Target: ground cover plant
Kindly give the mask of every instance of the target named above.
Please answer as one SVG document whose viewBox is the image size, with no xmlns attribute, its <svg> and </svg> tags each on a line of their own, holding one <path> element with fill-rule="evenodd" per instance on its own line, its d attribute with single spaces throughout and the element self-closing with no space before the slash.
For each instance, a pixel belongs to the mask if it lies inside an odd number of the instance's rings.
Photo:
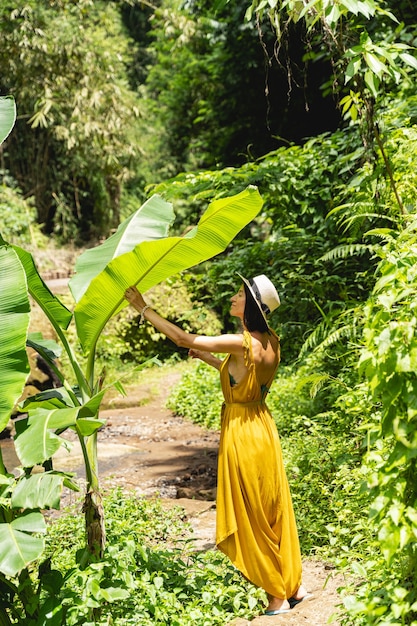
<svg viewBox="0 0 417 626">
<path fill-rule="evenodd" d="M 223 625 L 237 615 L 248 617 L 259 612 L 260 603 L 265 601 L 264 594 L 245 581 L 222 554 L 216 551 L 202 552 L 196 551 L 188 525 L 184 520 L 182 507 L 167 509 L 158 498 L 150 500 L 138 497 L 133 493 L 116 488 L 108 490 L 103 499 L 106 514 L 107 546 L 102 560 L 81 570 L 77 564 L 77 549 L 82 549 L 84 529 L 80 513 L 81 501 L 76 502 L 48 524 L 43 567 L 49 568 L 49 581 L 54 584 L 56 596 L 59 600 L 62 622 L 68 625 L 113 624 L 117 626 L 157 625 L 188 626 L 191 622 L 209 626 L 217 624 Z M 100 616 L 91 622 L 91 609 L 101 607 Z"/>
</svg>

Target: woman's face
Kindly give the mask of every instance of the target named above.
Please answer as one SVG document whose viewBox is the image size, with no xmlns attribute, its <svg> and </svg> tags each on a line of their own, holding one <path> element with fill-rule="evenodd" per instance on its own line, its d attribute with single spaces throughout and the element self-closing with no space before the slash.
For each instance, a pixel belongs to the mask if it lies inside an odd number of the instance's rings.
<svg viewBox="0 0 417 626">
<path fill-rule="evenodd" d="M 239 290 L 235 295 L 230 298 L 231 302 L 230 315 L 238 317 L 243 319 L 246 301 L 246 297 L 245 292 L 243 285 L 242 285 Z"/>
</svg>

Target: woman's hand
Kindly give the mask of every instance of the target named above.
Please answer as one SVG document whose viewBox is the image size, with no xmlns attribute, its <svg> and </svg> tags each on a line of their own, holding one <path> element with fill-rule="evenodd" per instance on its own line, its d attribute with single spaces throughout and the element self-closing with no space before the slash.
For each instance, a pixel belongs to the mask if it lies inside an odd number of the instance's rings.
<svg viewBox="0 0 417 626">
<path fill-rule="evenodd" d="M 135 286 L 130 286 L 125 292 L 125 297 L 131 305 L 135 307 L 135 308 L 140 311 L 147 305 L 142 295 Z"/>
<path fill-rule="evenodd" d="M 195 358 L 199 359 L 218 370 L 219 370 L 221 366 L 222 360 L 216 357 L 209 352 L 204 351 L 192 348 L 189 348 L 188 354 L 191 358 Z"/>
<path fill-rule="evenodd" d="M 192 358 L 197 358 L 202 360 L 205 361 L 207 357 L 207 353 L 205 353 L 199 350 L 190 348 L 188 352 L 188 356 Z"/>
</svg>

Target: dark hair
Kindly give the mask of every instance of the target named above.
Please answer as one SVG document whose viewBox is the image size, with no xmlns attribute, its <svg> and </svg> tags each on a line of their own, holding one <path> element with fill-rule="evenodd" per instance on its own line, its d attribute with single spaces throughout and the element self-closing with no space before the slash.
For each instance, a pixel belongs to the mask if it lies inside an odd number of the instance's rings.
<svg viewBox="0 0 417 626">
<path fill-rule="evenodd" d="M 244 323 L 246 328 L 250 331 L 269 332 L 269 328 L 267 323 L 261 312 L 259 307 L 256 302 L 251 292 L 245 283 L 243 283 L 245 291 L 246 299 L 245 307 L 244 312 Z"/>
</svg>

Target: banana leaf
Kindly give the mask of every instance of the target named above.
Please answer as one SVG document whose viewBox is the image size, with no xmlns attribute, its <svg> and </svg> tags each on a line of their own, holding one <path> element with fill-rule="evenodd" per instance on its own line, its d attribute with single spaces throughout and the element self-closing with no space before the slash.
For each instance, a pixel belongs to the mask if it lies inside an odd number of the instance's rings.
<svg viewBox="0 0 417 626">
<path fill-rule="evenodd" d="M 26 277 L 18 257 L 11 247 L 3 245 L 0 249 L 0 379 L 1 383 L 0 404 L 0 432 L 4 429 L 8 422 L 11 412 L 23 389 L 30 370 L 26 350 L 26 341 L 30 312 L 30 306 L 27 292 Z"/>
<path fill-rule="evenodd" d="M 75 424 L 79 412 L 79 408 L 69 408 L 48 410 L 41 408 L 33 410 L 28 418 L 20 419 L 15 421 L 16 432 L 15 441 L 15 451 L 23 467 L 31 467 L 38 464 L 41 464 L 52 457 L 55 452 L 63 445 L 69 445 L 64 439 L 55 434 L 54 429 L 63 430 Z"/>
<path fill-rule="evenodd" d="M 32 348 L 42 356 L 48 361 L 54 361 L 60 358 L 62 354 L 62 347 L 56 342 L 52 339 L 44 339 L 41 332 L 29 332 L 27 340 L 27 346 Z"/>
<path fill-rule="evenodd" d="M 75 404 L 67 391 L 64 387 L 58 387 L 60 388 L 47 389 L 36 394 L 29 396 L 22 402 L 18 406 L 22 413 L 27 413 L 31 414 L 32 411 L 41 408 L 48 410 L 67 408 L 79 407 L 79 403 Z"/>
<path fill-rule="evenodd" d="M 139 243 L 133 250 L 119 256 L 108 263 L 103 271 L 93 279 L 73 311 L 79 339 L 83 350 L 91 355 L 99 337 L 107 321 L 127 304 L 123 294 L 128 286 L 135 285 L 143 292 L 174 274 L 198 264 L 224 251 L 233 239 L 260 211 L 263 201 L 256 187 L 251 186 L 242 192 L 234 196 L 213 201 L 200 219 L 199 224 L 182 237 L 171 237 Z"/>
<path fill-rule="evenodd" d="M 31 533 L 46 533 L 46 525 L 43 517 L 40 512 L 28 512 L 15 519 L 10 523 L 0 523 L 0 571 L 7 576 L 14 576 L 22 570 L 30 563 L 40 557 L 43 551 L 44 545 L 43 539 L 32 535 Z"/>
<path fill-rule="evenodd" d="M 46 397 L 44 401 L 30 403 L 25 407 L 30 416 L 15 421 L 16 432 L 15 441 L 16 454 L 24 467 L 31 467 L 37 464 L 41 464 L 52 457 L 62 445 L 68 445 L 67 441 L 58 435 L 55 431 L 61 433 L 68 428 L 78 429 L 82 436 L 88 436 L 97 431 L 106 422 L 97 418 L 98 412 L 105 390 L 102 390 L 83 405 L 75 407 L 61 405 L 63 399 Z"/>
<path fill-rule="evenodd" d="M 45 472 L 23 477 L 18 481 L 11 498 L 11 506 L 15 509 L 48 509 L 52 508 L 59 509 L 63 483 L 65 478 L 63 474 L 52 472 Z"/>
<path fill-rule="evenodd" d="M 165 201 L 158 195 L 154 195 L 118 227 L 117 231 L 102 244 L 86 251 L 78 257 L 75 267 L 76 272 L 69 282 L 69 287 L 76 302 L 78 302 L 87 289 L 92 279 L 105 269 L 106 265 L 113 259 L 131 250 L 142 241 L 159 239 L 167 236 L 170 226 L 174 220 L 175 215 L 171 204 Z"/>
<path fill-rule="evenodd" d="M 14 126 L 16 117 L 16 108 L 14 98 L 10 96 L 2 96 L 0 99 L 0 145 L 7 138 Z"/>
<path fill-rule="evenodd" d="M 46 314 L 55 327 L 57 325 L 61 328 L 66 329 L 72 318 L 72 314 L 49 289 L 42 279 L 38 272 L 31 254 L 18 246 L 12 246 L 19 258 L 26 273 L 28 288 L 30 294 Z"/>
</svg>

